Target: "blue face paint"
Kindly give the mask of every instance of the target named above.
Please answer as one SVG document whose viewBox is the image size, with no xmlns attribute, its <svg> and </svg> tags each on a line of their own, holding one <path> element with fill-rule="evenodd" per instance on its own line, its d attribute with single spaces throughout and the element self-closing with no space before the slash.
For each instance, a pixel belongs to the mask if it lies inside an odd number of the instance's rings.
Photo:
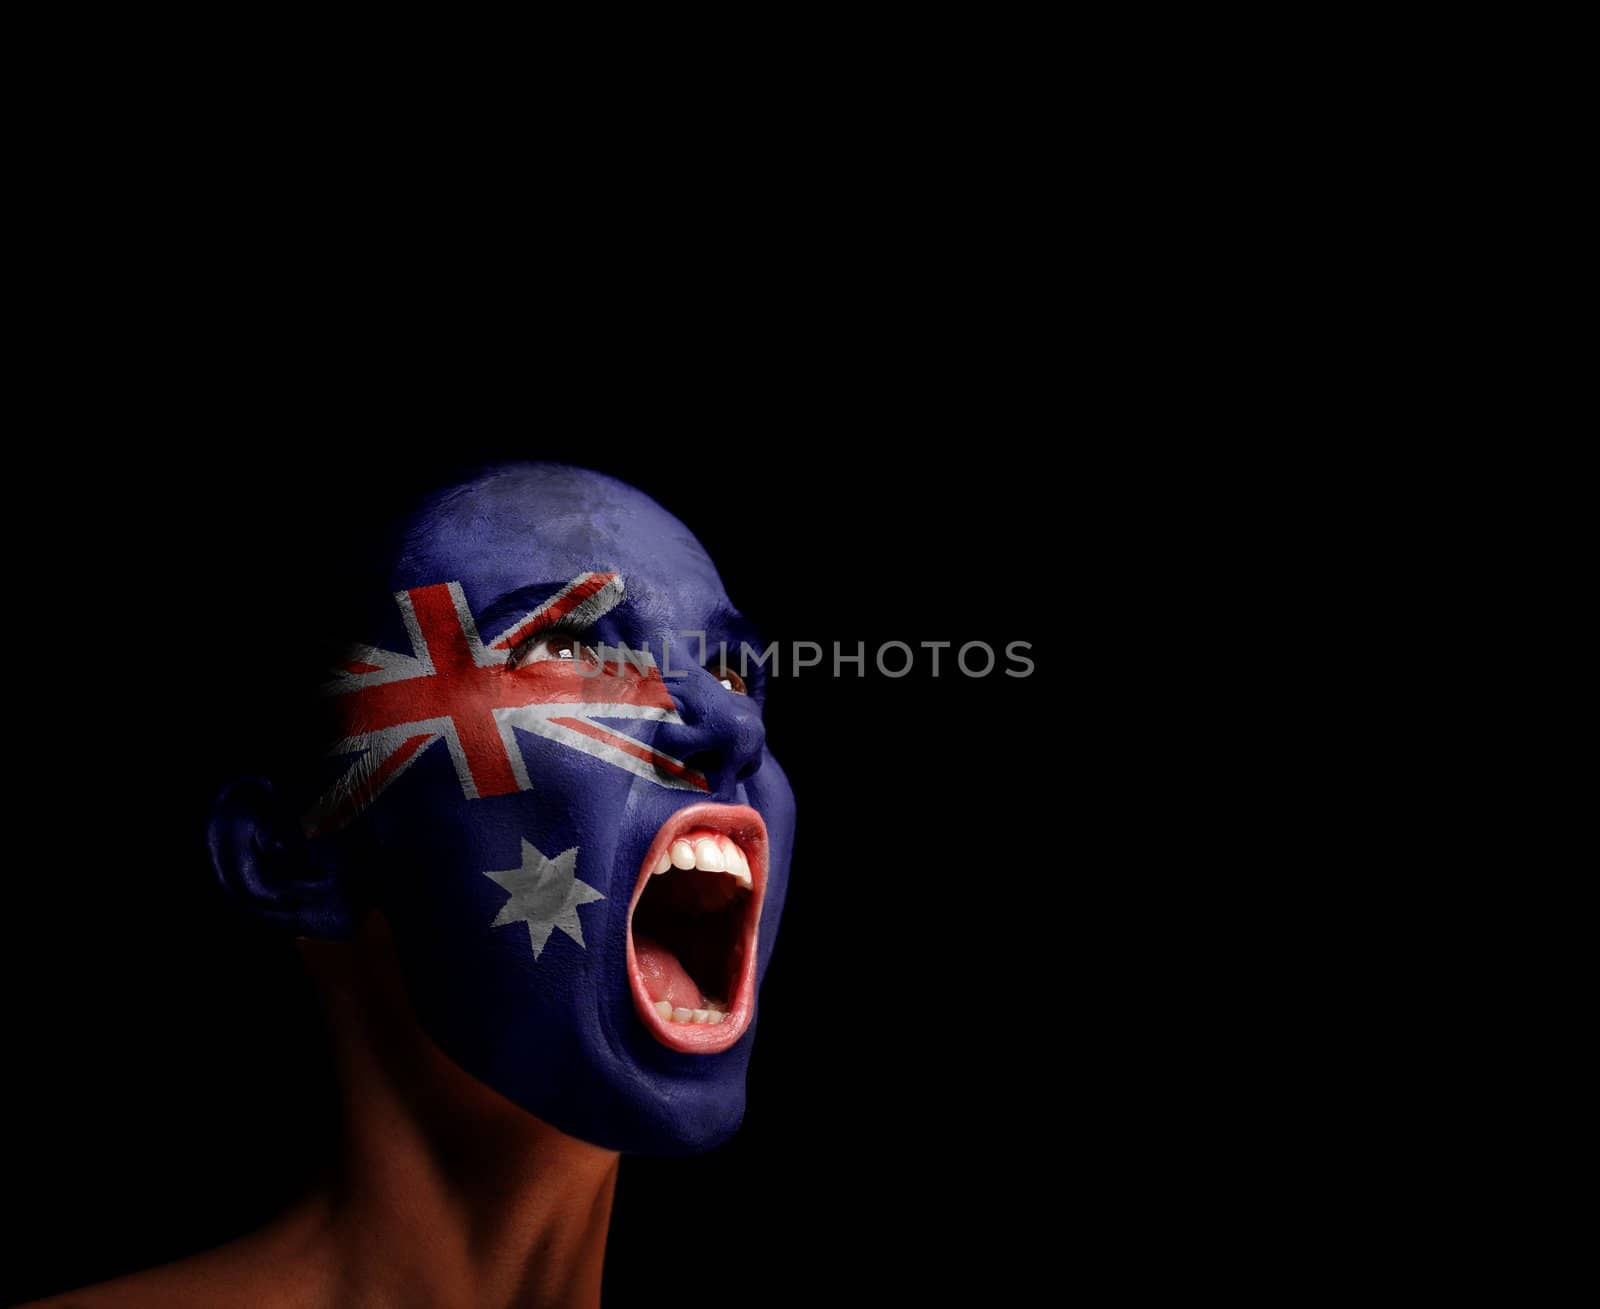
<svg viewBox="0 0 1600 1309">
<path fill-rule="evenodd" d="M 364 634 L 328 689 L 338 741 L 328 783 L 304 820 L 313 845 L 359 874 L 391 925 L 410 995 L 423 1029 L 469 1073 L 559 1129 L 604 1146 L 633 1152 L 676 1153 L 706 1149 L 730 1137 L 742 1117 L 757 990 L 770 956 L 786 891 L 795 814 L 791 787 L 765 745 L 759 692 L 716 664 L 719 642 L 734 650 L 752 635 L 726 596 L 713 564 L 685 527 L 641 493 L 595 473 L 545 464 L 500 469 L 435 496 L 411 519 L 389 576 L 389 617 Z"/>
</svg>

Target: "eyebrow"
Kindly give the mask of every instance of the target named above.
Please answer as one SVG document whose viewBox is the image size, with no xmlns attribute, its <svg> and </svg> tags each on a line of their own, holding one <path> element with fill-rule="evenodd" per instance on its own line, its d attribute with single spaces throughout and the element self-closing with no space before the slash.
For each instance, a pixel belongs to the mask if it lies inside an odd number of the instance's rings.
<svg viewBox="0 0 1600 1309">
<path fill-rule="evenodd" d="M 572 578 L 558 582 L 537 582 L 520 587 L 497 598 L 478 614 L 479 631 L 492 634 L 484 637 L 485 642 L 497 642 L 511 630 L 511 625 L 526 617 L 571 583 Z M 746 617 L 726 604 L 720 606 L 707 617 L 706 632 L 707 656 L 717 646 L 711 635 L 714 631 L 723 634 L 730 651 L 736 651 L 742 641 L 760 651 L 764 646 L 760 630 Z M 540 624 L 519 634 L 522 639 L 549 624 Z M 627 603 L 625 588 L 623 604 Z"/>
<path fill-rule="evenodd" d="M 512 624 L 525 618 L 570 584 L 573 579 L 569 578 L 559 582 L 531 583 L 500 596 L 478 613 L 476 621 L 486 643 L 497 641 L 510 630 Z"/>
<path fill-rule="evenodd" d="M 723 606 L 713 613 L 707 629 L 707 657 L 714 645 L 710 638 L 711 630 L 718 629 L 725 632 L 729 649 L 736 650 L 741 643 L 754 647 L 759 653 L 764 647 L 760 630 L 746 617 L 731 608 Z"/>
</svg>

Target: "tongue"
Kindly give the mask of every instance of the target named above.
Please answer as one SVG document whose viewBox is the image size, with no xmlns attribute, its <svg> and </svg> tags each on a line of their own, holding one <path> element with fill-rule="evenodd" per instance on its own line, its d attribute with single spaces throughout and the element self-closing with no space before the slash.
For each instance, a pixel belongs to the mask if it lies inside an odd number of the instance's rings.
<svg viewBox="0 0 1600 1309">
<path fill-rule="evenodd" d="M 697 986 L 672 952 L 649 938 L 635 935 L 635 954 L 647 993 L 653 1002 L 666 1001 L 674 1006 L 693 1009 L 706 1007 L 706 1001 Z"/>
</svg>

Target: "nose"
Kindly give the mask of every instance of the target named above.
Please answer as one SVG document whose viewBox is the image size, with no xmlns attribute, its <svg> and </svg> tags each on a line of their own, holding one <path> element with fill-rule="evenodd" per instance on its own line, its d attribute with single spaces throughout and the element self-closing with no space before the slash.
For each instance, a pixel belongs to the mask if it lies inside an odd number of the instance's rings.
<svg viewBox="0 0 1600 1309">
<path fill-rule="evenodd" d="M 654 739 L 657 748 L 675 757 L 706 778 L 712 798 L 728 798 L 736 786 L 754 776 L 761 766 L 766 732 L 757 705 L 747 696 L 730 690 L 709 670 L 695 667 L 666 683 L 681 716 L 681 723 L 661 723 Z"/>
</svg>

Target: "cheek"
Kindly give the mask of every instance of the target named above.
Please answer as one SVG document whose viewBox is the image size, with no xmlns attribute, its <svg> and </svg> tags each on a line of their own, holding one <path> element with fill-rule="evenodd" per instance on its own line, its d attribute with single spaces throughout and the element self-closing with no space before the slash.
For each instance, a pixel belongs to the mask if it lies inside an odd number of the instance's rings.
<svg viewBox="0 0 1600 1309">
<path fill-rule="evenodd" d="M 544 1068 L 593 1066 L 606 1046 L 594 1033 L 608 1008 L 607 978 L 619 978 L 628 896 L 611 885 L 616 856 L 616 825 L 594 820 L 605 808 L 605 789 L 569 762 L 534 774 L 534 788 L 506 797 L 464 799 L 446 761 L 385 798 L 376 900 L 391 922 L 409 993 L 419 1020 L 438 1044 L 477 1076 L 538 1112 L 556 1089 L 543 1085 Z"/>
<path fill-rule="evenodd" d="M 377 836 L 374 894 L 380 906 L 403 921 L 408 934 L 427 936 L 465 950 L 484 950 L 536 990 L 553 967 L 584 966 L 597 957 L 624 918 L 632 886 L 631 870 L 619 871 L 618 852 L 630 778 L 574 752 L 525 735 L 520 741 L 532 787 L 506 796 L 466 798 L 443 750 L 419 763 L 370 813 Z M 541 914 L 537 908 L 558 892 L 530 875 L 519 880 L 509 875 L 529 859 L 530 845 L 540 859 L 565 861 L 559 869 L 579 899 L 573 904 L 583 941 L 551 942 L 550 954 L 533 957 L 528 926 L 513 915 L 525 909 L 537 920 L 561 921 L 561 913 Z"/>
<path fill-rule="evenodd" d="M 746 786 L 750 802 L 760 813 L 767 826 L 769 841 L 769 880 L 761 927 L 760 970 L 763 976 L 771 957 L 778 930 L 790 876 L 796 824 L 796 805 L 794 796 L 786 775 L 768 753 L 760 769 Z"/>
</svg>

